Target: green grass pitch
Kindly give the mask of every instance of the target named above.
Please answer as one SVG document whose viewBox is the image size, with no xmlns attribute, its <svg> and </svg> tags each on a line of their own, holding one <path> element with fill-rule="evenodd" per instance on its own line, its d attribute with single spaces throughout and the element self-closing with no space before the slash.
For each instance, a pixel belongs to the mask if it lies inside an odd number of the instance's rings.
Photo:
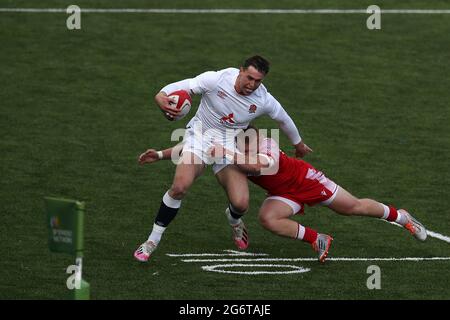
<svg viewBox="0 0 450 320">
<path fill-rule="evenodd" d="M 67 31 L 65 13 L 1 13 L 0 17 L 0 148 L 1 152 L 0 299 L 62 299 L 67 295 L 65 270 L 74 259 L 48 252 L 43 196 L 60 196 L 86 201 L 85 252 L 84 277 L 90 282 L 92 299 L 450 299 L 448 284 L 450 261 L 356 261 L 350 262 L 330 261 L 323 265 L 316 262 L 289 262 L 312 270 L 308 273 L 275 275 L 236 275 L 202 271 L 200 262 L 188 263 L 168 253 L 222 253 L 235 247 L 225 217 L 226 197 L 209 169 L 193 186 L 150 263 L 141 265 L 132 259 L 133 250 L 148 236 L 162 196 L 171 183 L 175 167 L 169 161 L 142 167 L 137 164 L 137 156 L 149 147 L 160 149 L 171 145 L 170 132 L 187 124 L 188 118 L 178 122 L 167 122 L 153 102 L 153 96 L 164 84 L 194 76 L 204 71 L 237 66 L 248 56 L 258 53 L 272 61 L 272 68 L 264 83 L 296 122 L 306 143 L 315 150 L 306 159 L 343 187 L 360 197 L 368 197 L 408 209 L 431 230 L 450 236 L 450 210 L 446 202 L 450 193 L 450 41 L 450 14 L 422 15 L 382 14 L 381 30 L 366 29 L 367 14 L 292 15 L 242 14 L 134 14 L 82 13 L 81 30 Z M 335 237 L 330 257 L 450 257 L 450 244 L 431 237 L 423 244 L 415 240 L 405 231 L 377 220 L 341 217 L 323 207 L 307 208 L 305 216 L 296 218 L 304 224 Z M 366 8 L 373 1 L 224 1 L 99 1 L 80 0 L 75 3 L 84 8 Z M 250 252 L 269 254 L 271 258 L 311 258 L 316 256 L 307 244 L 273 236 L 257 223 L 257 210 L 266 195 L 262 190 L 250 185 L 251 207 L 246 220 L 251 238 Z M 450 9 L 448 1 L 377 1 L 381 8 Z M 20 1 L 0 0 L 0 7 L 66 8 L 72 1 Z M 367 290 L 367 267 L 373 263 L 381 268 L 381 290 Z M 258 127 L 276 128 L 276 124 L 267 117 L 257 120 Z M 287 139 L 281 134 L 282 148 L 292 153 Z"/>
</svg>

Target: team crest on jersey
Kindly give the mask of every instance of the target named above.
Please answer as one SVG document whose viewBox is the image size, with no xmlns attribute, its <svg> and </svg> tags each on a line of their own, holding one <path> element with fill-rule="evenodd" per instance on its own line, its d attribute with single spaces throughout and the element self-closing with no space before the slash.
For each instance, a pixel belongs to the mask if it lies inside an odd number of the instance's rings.
<svg viewBox="0 0 450 320">
<path fill-rule="evenodd" d="M 227 97 L 226 93 L 220 90 L 219 90 L 217 94 L 217 96 L 223 99 L 225 99 Z"/>
<path fill-rule="evenodd" d="M 233 113 L 232 113 L 227 116 L 222 117 L 220 121 L 223 124 L 227 123 L 230 124 L 234 124 L 235 122 L 233 118 L 234 117 Z"/>
<path fill-rule="evenodd" d="M 248 112 L 251 114 L 256 112 L 257 108 L 258 107 L 254 104 L 250 105 Z"/>
</svg>

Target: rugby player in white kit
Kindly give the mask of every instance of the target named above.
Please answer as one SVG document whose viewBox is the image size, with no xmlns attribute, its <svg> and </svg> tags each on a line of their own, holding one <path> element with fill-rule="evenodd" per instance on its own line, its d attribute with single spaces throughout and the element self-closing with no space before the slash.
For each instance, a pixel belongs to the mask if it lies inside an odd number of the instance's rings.
<svg viewBox="0 0 450 320">
<path fill-rule="evenodd" d="M 159 211 L 156 216 L 152 231 L 147 240 L 133 253 L 136 259 L 143 262 L 147 261 L 160 242 L 163 233 L 169 224 L 175 217 L 181 205 L 181 201 L 196 178 L 202 174 L 206 164 L 212 164 L 214 173 L 226 192 L 230 203 L 225 211 L 233 231 L 233 238 L 237 247 L 241 249 L 246 249 L 249 242 L 247 230 L 241 218 L 248 210 L 249 196 L 247 178 L 237 167 L 228 165 L 233 161 L 221 163 L 212 163 L 208 152 L 213 145 L 219 143 L 233 150 L 235 146 L 235 135 L 242 129 L 247 128 L 250 122 L 261 115 L 267 115 L 278 123 L 281 129 L 287 136 L 295 148 L 296 157 L 302 157 L 312 151 L 302 140 L 295 124 L 277 100 L 270 94 L 262 83 L 269 70 L 269 62 L 260 56 L 253 56 L 245 61 L 241 68 L 229 68 L 218 71 L 209 71 L 201 74 L 194 78 L 184 80 L 167 85 L 155 96 L 155 101 L 168 119 L 172 119 L 179 112 L 170 107 L 169 93 L 179 90 L 184 90 L 191 94 L 198 94 L 202 96 L 196 115 L 189 121 L 183 141 L 183 147 L 171 188 L 164 194 Z"/>
</svg>

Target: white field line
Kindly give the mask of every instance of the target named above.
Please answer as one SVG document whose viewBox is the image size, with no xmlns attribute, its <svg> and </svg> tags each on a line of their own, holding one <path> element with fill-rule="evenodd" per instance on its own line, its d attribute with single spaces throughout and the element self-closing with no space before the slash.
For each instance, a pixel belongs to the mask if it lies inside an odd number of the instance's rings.
<svg viewBox="0 0 450 320">
<path fill-rule="evenodd" d="M 247 258 L 238 258 L 234 259 L 183 259 L 182 261 L 187 263 L 198 262 L 262 262 L 300 262 L 317 261 L 317 258 L 255 258 L 251 259 Z M 396 258 L 392 257 L 388 258 L 372 258 L 350 257 L 332 257 L 327 259 L 327 261 L 349 262 L 358 261 L 410 261 L 414 262 L 427 261 L 450 261 L 450 257 L 412 257 Z"/>
<path fill-rule="evenodd" d="M 450 243 L 450 237 L 443 235 L 439 233 L 433 231 L 427 230 L 427 235 L 434 238 L 444 241 L 448 243 Z M 399 227 L 403 228 L 404 227 L 394 222 L 390 222 L 385 220 L 381 220 L 396 226 Z"/>
<path fill-rule="evenodd" d="M 107 9 L 95 8 L 81 8 L 81 13 L 134 13 L 167 14 L 165 13 L 174 14 L 368 14 L 366 9 L 153 9 L 123 8 L 111 8 Z M 387 9 L 385 10 L 381 9 L 381 14 L 450 14 L 450 9 Z M 66 13 L 66 8 L 0 8 L 0 12 L 7 13 Z"/>
<path fill-rule="evenodd" d="M 197 253 L 177 254 L 166 254 L 167 256 L 174 257 L 216 257 L 231 256 L 229 257 L 238 256 L 268 256 L 268 254 L 260 253 L 253 253 L 241 252 L 237 252 L 235 253 L 220 254 L 208 253 L 201 253 L 195 254 Z M 227 251 L 229 250 L 224 250 Z"/>
<path fill-rule="evenodd" d="M 442 234 L 431 231 L 427 231 L 427 234 L 431 237 L 444 241 L 448 243 L 450 243 L 450 237 L 442 235 Z"/>
<path fill-rule="evenodd" d="M 222 265 L 212 265 L 202 266 L 201 268 L 206 271 L 218 272 L 218 273 L 241 274 L 255 275 L 260 274 L 283 274 L 302 273 L 309 272 L 311 269 L 293 265 L 284 265 L 262 264 L 224 264 Z M 228 270 L 218 269 L 216 268 L 234 268 L 236 267 L 253 267 L 262 268 L 260 267 L 269 268 L 278 268 L 276 269 L 284 268 L 291 269 L 293 270 L 281 271 L 232 271 Z"/>
</svg>

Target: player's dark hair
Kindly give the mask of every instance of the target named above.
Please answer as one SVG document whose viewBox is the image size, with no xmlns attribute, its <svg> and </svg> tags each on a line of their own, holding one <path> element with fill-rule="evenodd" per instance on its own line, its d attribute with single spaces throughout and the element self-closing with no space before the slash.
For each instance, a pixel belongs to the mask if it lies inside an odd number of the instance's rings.
<svg viewBox="0 0 450 320">
<path fill-rule="evenodd" d="M 269 72 L 270 62 L 261 56 L 257 55 L 251 57 L 244 61 L 243 68 L 246 69 L 250 66 L 252 66 L 260 72 L 265 74 L 263 75 L 265 75 Z"/>
</svg>

